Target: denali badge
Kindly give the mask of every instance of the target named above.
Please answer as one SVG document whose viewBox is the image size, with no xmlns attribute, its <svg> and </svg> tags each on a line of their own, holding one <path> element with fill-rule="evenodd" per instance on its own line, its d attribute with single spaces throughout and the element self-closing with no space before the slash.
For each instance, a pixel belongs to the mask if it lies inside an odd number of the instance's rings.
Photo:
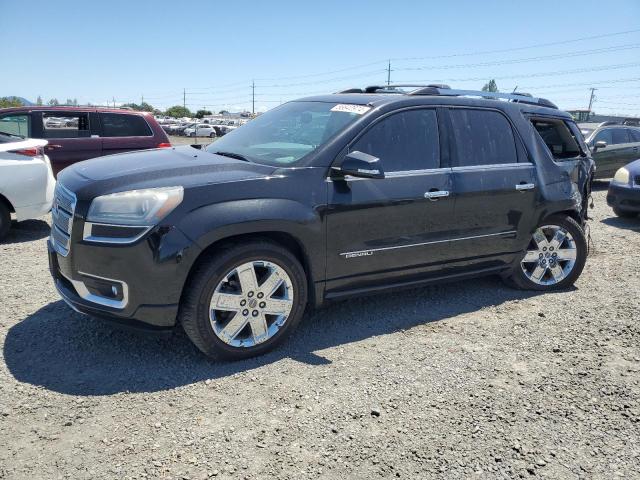
<svg viewBox="0 0 640 480">
<path fill-rule="evenodd" d="M 369 256 L 373 255 L 373 251 L 362 251 L 360 252 L 354 252 L 341 254 L 344 255 L 346 259 L 347 258 L 360 257 L 365 256 Z"/>
</svg>

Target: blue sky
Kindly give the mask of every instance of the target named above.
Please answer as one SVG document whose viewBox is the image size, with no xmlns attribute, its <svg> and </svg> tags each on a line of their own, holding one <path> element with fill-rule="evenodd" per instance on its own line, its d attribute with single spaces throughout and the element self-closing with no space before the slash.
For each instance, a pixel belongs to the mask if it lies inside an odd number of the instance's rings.
<svg viewBox="0 0 640 480">
<path fill-rule="evenodd" d="M 490 0 L 437 2 L 419 1 L 248 1 L 238 0 L 185 2 L 157 0 L 64 1 L 0 0 L 0 64 L 3 70 L 0 94 L 37 98 L 77 98 L 79 102 L 139 102 L 141 97 L 158 108 L 182 103 L 185 88 L 187 105 L 193 110 L 207 106 L 210 110 L 251 108 L 251 81 L 256 80 L 256 110 L 264 110 L 296 97 L 385 82 L 387 59 L 392 59 L 392 81 L 445 82 L 457 88 L 479 88 L 493 77 L 501 90 L 519 89 L 550 98 L 564 108 L 587 107 L 590 86 L 599 88 L 594 110 L 601 113 L 640 114 L 640 0 L 503 2 Z"/>
</svg>

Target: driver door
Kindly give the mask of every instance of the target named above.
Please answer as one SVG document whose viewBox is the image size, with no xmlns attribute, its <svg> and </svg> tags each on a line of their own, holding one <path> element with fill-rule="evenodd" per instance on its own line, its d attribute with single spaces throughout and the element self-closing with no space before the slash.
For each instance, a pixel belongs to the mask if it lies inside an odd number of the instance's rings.
<svg viewBox="0 0 640 480">
<path fill-rule="evenodd" d="M 453 206 L 451 199 L 451 169 L 441 160 L 442 152 L 447 150 L 440 140 L 437 111 L 433 108 L 418 108 L 392 113 L 376 121 L 350 146 L 349 151 L 360 151 L 379 158 L 386 178 L 376 179 L 349 177 L 329 180 L 327 223 L 327 292 L 357 289 L 380 283 L 389 283 L 421 276 L 426 272 L 436 269 L 449 260 L 449 239 L 452 228 Z"/>
</svg>

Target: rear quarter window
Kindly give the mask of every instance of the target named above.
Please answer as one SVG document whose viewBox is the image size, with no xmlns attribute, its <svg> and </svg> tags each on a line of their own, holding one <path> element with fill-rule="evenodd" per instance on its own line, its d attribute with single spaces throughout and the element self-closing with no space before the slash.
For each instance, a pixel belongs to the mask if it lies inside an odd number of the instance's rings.
<svg viewBox="0 0 640 480">
<path fill-rule="evenodd" d="M 579 145 L 579 142 L 574 133 L 563 119 L 543 118 L 531 118 L 530 120 L 534 128 L 541 139 L 547 147 L 555 160 L 564 160 L 574 158 L 580 156 L 582 152 Z"/>
<path fill-rule="evenodd" d="M 144 118 L 139 115 L 134 115 L 107 113 L 101 113 L 102 127 L 102 137 L 122 137 L 145 136 L 152 136 L 152 131 Z"/>
</svg>

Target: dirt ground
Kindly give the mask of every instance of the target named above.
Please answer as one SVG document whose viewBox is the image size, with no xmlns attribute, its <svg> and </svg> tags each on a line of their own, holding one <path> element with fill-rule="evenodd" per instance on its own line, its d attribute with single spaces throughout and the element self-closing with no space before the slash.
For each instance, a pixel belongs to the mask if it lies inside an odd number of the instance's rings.
<svg viewBox="0 0 640 480">
<path fill-rule="evenodd" d="M 494 277 L 345 301 L 307 315 L 298 331 L 278 350 L 260 358 L 234 363 L 215 363 L 203 357 L 180 331 L 164 339 L 117 330 L 108 324 L 72 312 L 57 296 L 47 270 L 46 241 L 49 226 L 44 220 L 18 224 L 0 250 L 0 478 L 17 479 L 51 478 L 96 479 L 108 478 L 233 479 L 512 478 L 597 479 L 640 478 L 640 219 L 617 219 L 605 203 L 606 187 L 601 184 L 595 193 L 594 219 L 590 222 L 593 251 L 574 290 L 544 295 L 511 290 Z"/>
</svg>

